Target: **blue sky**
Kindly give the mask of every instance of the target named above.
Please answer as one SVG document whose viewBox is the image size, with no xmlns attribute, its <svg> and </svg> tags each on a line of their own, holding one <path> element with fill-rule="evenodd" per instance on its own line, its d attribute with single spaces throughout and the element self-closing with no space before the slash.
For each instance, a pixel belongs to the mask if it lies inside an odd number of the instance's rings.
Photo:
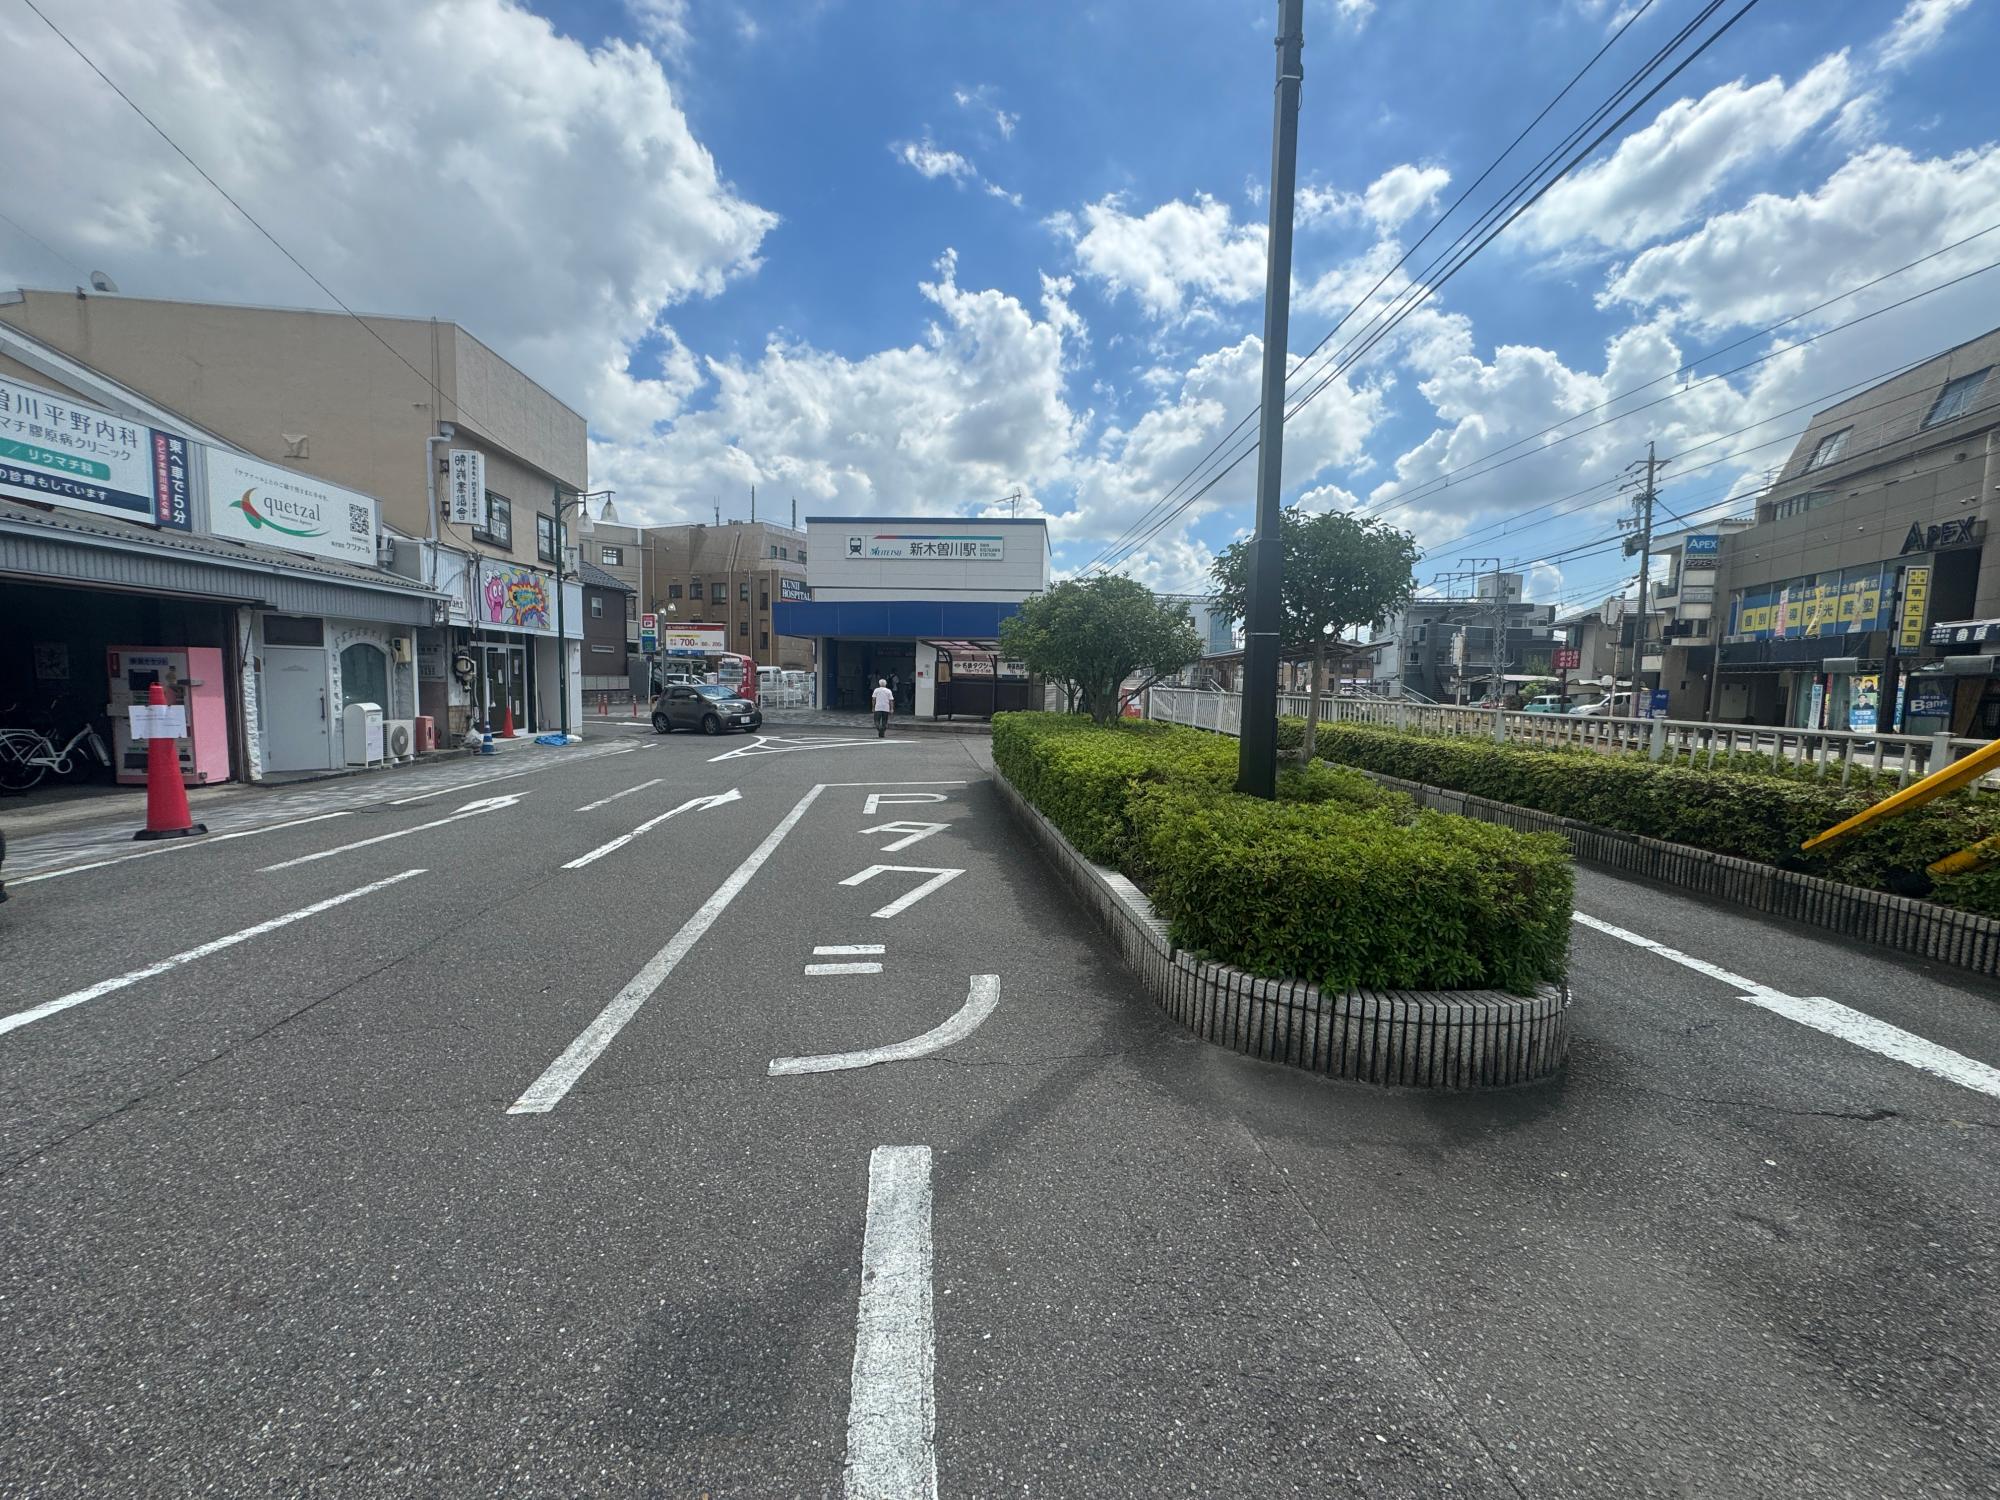
<svg viewBox="0 0 2000 1500">
<path fill-rule="evenodd" d="M 976 512 L 1017 489 L 1053 523 L 1059 568 L 1093 563 L 1256 402 L 1275 5 L 1247 0 L 981 4 L 875 0 L 607 0 L 561 4 L 78 0 L 55 11 L 84 47 L 347 301 L 376 310 L 458 317 L 591 417 L 593 478 L 647 520 L 744 513 L 751 483 L 770 512 Z M 1680 364 L 2000 220 L 2000 145 L 1988 60 L 2000 53 L 1996 0 L 1765 0 L 1548 198 L 1291 425 L 1287 499 L 1383 514 L 1433 547 L 1423 577 L 1477 553 L 1523 567 L 1537 596 L 1583 603 L 1618 586 L 1622 560 L 1582 549 L 1613 532 L 1616 472 L 1654 440 L 1696 472 L 1666 491 L 1669 509 L 1724 507 L 1783 456 L 1810 403 L 2000 322 L 2000 271 L 1681 395 Z M 1627 18 L 1619 0 L 1309 0 L 1292 348 L 1309 348 Z M 0 18 L 24 90 L 12 185 L 1 185 L 0 283 L 68 285 L 81 265 L 110 268 L 128 293 L 311 304 L 318 295 L 17 7 Z M 1189 587 L 1248 520 L 1250 461 L 1123 564 L 1160 587 Z M 1539 132 L 1471 200 L 1479 209 L 1700 8 L 1695 0 L 1654 0 Z M 1788 328 L 1795 340 L 2000 258 L 1997 232 Z M 1644 382 L 1669 400 L 1485 475 L 1479 457 Z M 1710 371 L 1772 350 L 1759 335 Z"/>
</svg>

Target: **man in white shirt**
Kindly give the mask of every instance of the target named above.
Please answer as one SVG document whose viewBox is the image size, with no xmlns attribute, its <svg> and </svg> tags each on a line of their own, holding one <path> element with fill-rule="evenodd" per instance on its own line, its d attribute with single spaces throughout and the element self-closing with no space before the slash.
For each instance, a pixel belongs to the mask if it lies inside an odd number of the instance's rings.
<svg viewBox="0 0 2000 1500">
<path fill-rule="evenodd" d="M 878 683 L 871 696 L 871 701 L 878 738 L 885 737 L 890 716 L 894 708 L 894 696 L 885 679 L 878 679 Z"/>
</svg>

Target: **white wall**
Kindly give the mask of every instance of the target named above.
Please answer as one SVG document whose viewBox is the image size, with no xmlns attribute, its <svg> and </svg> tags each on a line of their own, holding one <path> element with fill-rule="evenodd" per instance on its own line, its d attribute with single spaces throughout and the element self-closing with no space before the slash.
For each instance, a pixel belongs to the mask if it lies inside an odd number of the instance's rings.
<svg viewBox="0 0 2000 1500">
<path fill-rule="evenodd" d="M 937 599 L 1013 602 L 1049 587 L 1050 559 L 1046 527 L 995 523 L 991 520 L 916 518 L 896 520 L 814 519 L 807 520 L 807 580 L 816 601 L 851 599 Z M 1005 555 L 999 560 L 979 561 L 926 558 L 871 558 L 850 556 L 850 539 L 869 538 L 881 533 L 915 533 L 945 537 L 1000 537 Z"/>
</svg>

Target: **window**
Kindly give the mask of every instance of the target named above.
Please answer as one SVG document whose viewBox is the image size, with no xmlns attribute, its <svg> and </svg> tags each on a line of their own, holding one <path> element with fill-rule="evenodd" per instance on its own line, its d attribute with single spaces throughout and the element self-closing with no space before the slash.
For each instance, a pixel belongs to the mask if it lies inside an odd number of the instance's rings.
<svg viewBox="0 0 2000 1500">
<path fill-rule="evenodd" d="M 475 528 L 473 532 L 474 539 L 511 550 L 513 544 L 511 518 L 511 501 L 489 490 L 486 494 L 487 512 L 487 526 L 483 529 Z"/>
<path fill-rule="evenodd" d="M 628 622 L 636 621 L 639 613 L 637 606 L 637 596 L 628 593 L 625 597 L 626 613 L 626 618 Z"/>
<path fill-rule="evenodd" d="M 807 556 L 805 548 L 802 546 L 799 550 L 797 559 L 802 563 L 806 562 Z"/>
<path fill-rule="evenodd" d="M 543 562 L 553 564 L 557 562 L 556 539 L 556 525 L 554 517 L 546 514 L 536 514 L 536 551 L 538 559 Z"/>
<path fill-rule="evenodd" d="M 768 652 L 770 644 L 769 636 L 769 632 L 759 631 L 759 651 Z"/>
<path fill-rule="evenodd" d="M 750 584 L 748 580 L 741 581 L 739 588 L 739 597 L 741 602 L 748 603 L 750 598 Z"/>
<path fill-rule="evenodd" d="M 741 637 L 747 637 L 749 633 L 749 625 L 747 620 L 738 620 L 738 635 Z"/>
<path fill-rule="evenodd" d="M 391 708 L 388 678 L 388 663 L 386 653 L 378 646 L 365 642 L 351 645 L 342 650 L 339 657 L 342 707 L 363 702 L 373 703 L 383 708 L 386 717 Z"/>
<path fill-rule="evenodd" d="M 1831 502 L 1835 492 L 1829 488 L 1821 488 L 1786 497 L 1776 502 L 1772 518 L 1777 519 L 1818 509 Z"/>
<path fill-rule="evenodd" d="M 614 647 L 608 644 L 598 643 L 593 643 L 590 648 L 592 653 L 601 654 L 610 654 L 614 651 Z"/>
<path fill-rule="evenodd" d="M 1943 388 L 1922 425 L 1928 428 L 1950 420 L 1969 410 L 1980 391 L 1990 371 L 1990 367 L 1950 380 Z"/>
<path fill-rule="evenodd" d="M 694 601 L 702 601 L 704 596 L 702 579 L 695 579 L 690 582 L 689 589 L 689 598 Z"/>
<path fill-rule="evenodd" d="M 781 559 L 789 560 L 789 548 L 786 546 L 781 546 L 777 549 L 778 555 Z M 801 557 L 804 557 L 802 552 Z"/>
<path fill-rule="evenodd" d="M 683 596 L 683 590 L 680 584 L 677 583 L 668 585 L 667 592 L 667 596 L 669 600 L 680 600 Z"/>
<path fill-rule="evenodd" d="M 602 546 L 600 553 L 600 564 L 609 567 L 623 566 L 623 548 L 619 546 Z"/>
<path fill-rule="evenodd" d="M 592 618 L 601 619 L 604 615 L 604 602 L 601 594 L 593 593 L 589 600 L 589 611 Z"/>
<path fill-rule="evenodd" d="M 759 595 L 759 610 L 768 611 L 770 607 L 770 595 L 767 587 L 760 589 Z"/>
<path fill-rule="evenodd" d="M 272 614 L 264 616 L 263 625 L 264 642 L 268 645 L 286 645 L 316 647 L 323 645 L 324 621 L 317 618 L 292 617 Z"/>
<path fill-rule="evenodd" d="M 776 559 L 779 555 L 779 547 L 775 542 L 769 545 L 769 556 Z"/>
<path fill-rule="evenodd" d="M 1852 431 L 1850 426 L 1830 434 L 1823 438 L 1815 448 L 1806 466 L 1806 470 L 1815 470 L 1837 461 L 1845 451 Z"/>
</svg>

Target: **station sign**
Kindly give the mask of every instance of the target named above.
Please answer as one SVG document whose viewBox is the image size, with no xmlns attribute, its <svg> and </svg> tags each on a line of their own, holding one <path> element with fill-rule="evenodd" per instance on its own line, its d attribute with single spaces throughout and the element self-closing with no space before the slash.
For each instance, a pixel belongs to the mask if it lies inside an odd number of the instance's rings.
<svg viewBox="0 0 2000 1500">
<path fill-rule="evenodd" d="M 967 561 L 999 561 L 1005 559 L 1004 538 L 998 535 L 982 536 L 958 534 L 904 533 L 852 533 L 846 537 L 846 557 L 851 560 L 876 560 L 889 559 Z"/>
</svg>

